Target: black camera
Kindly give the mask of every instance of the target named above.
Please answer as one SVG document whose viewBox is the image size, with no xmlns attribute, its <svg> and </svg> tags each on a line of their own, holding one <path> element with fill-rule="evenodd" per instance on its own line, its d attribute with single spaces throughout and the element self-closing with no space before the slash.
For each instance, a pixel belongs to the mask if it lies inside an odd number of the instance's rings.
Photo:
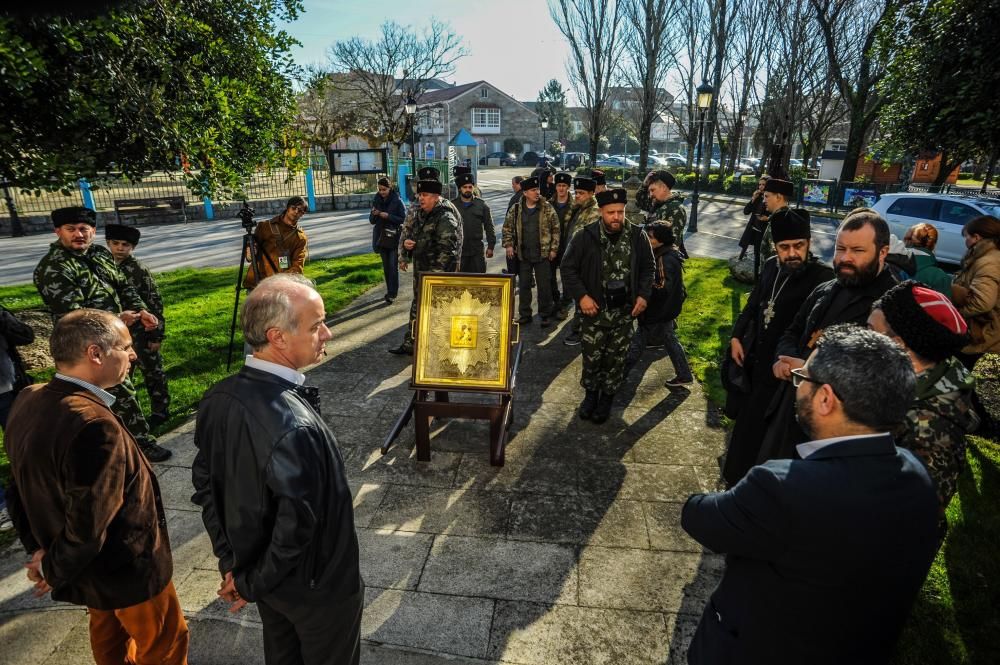
<svg viewBox="0 0 1000 665">
<path fill-rule="evenodd" d="M 241 224 L 247 233 L 252 233 L 254 229 L 255 223 L 253 218 L 255 214 L 255 210 L 249 206 L 245 200 L 242 206 L 238 213 L 238 215 L 241 220 Z"/>
<path fill-rule="evenodd" d="M 621 309 L 629 306 L 630 302 L 627 285 L 624 280 L 610 280 L 605 286 L 605 304 L 610 309 Z"/>
</svg>

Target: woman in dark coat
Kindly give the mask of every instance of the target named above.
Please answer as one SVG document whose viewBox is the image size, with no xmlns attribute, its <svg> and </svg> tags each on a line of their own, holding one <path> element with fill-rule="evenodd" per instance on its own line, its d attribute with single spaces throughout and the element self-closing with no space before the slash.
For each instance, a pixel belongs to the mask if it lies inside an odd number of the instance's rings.
<svg viewBox="0 0 1000 665">
<path fill-rule="evenodd" d="M 758 188 L 754 192 L 751 199 L 744 208 L 744 214 L 749 215 L 748 221 L 739 241 L 740 252 L 739 259 L 743 259 L 749 247 L 754 247 L 754 276 L 756 282 L 760 273 L 760 250 L 764 232 L 768 223 L 768 213 L 764 203 L 763 190 L 770 176 L 764 175 L 759 179 Z"/>
<path fill-rule="evenodd" d="M 387 289 L 384 299 L 388 303 L 392 303 L 398 294 L 399 279 L 398 270 L 398 249 L 399 231 L 405 219 L 406 211 L 403 204 L 388 178 L 383 177 L 378 180 L 378 192 L 373 198 L 369 222 L 373 225 L 372 236 L 372 250 L 380 255 Z"/>
</svg>

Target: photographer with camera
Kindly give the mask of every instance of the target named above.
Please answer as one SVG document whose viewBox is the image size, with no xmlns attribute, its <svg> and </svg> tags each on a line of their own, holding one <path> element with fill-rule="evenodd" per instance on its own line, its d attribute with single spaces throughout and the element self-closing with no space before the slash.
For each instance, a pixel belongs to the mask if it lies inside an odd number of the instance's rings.
<svg viewBox="0 0 1000 665">
<path fill-rule="evenodd" d="M 564 289 L 577 303 L 582 316 L 582 345 L 583 367 L 581 382 L 587 393 L 578 410 L 579 417 L 599 425 L 608 419 L 615 394 L 624 380 L 625 361 L 633 332 L 633 320 L 644 311 L 651 296 L 654 277 L 654 259 L 649 240 L 641 229 L 624 221 L 624 212 L 627 196 L 625 189 L 603 191 L 596 195 L 602 219 L 585 226 L 572 238 L 561 265 Z"/>
<path fill-rule="evenodd" d="M 242 286 L 252 290 L 261 279 L 279 273 L 292 272 L 301 274 L 307 257 L 307 237 L 304 231 L 298 227 L 298 223 L 309 207 L 302 196 L 293 196 L 287 202 L 283 212 L 269 220 L 258 224 L 253 236 L 257 249 L 257 261 L 261 265 L 254 265 L 251 255 L 246 257 L 250 264 Z"/>
</svg>

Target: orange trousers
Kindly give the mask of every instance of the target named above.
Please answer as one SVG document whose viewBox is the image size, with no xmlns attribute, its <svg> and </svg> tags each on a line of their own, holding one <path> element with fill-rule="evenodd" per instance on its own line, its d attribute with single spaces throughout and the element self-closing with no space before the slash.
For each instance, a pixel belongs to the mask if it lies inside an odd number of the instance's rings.
<svg viewBox="0 0 1000 665">
<path fill-rule="evenodd" d="M 172 581 L 157 596 L 134 606 L 113 610 L 100 610 L 89 608 L 89 631 L 95 665 L 187 665 L 189 633 Z"/>
</svg>

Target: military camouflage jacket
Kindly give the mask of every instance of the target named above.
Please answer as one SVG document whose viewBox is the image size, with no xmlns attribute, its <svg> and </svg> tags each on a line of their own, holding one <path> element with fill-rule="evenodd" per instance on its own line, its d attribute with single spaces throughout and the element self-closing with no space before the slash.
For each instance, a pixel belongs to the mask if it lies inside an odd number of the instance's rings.
<svg viewBox="0 0 1000 665">
<path fill-rule="evenodd" d="M 582 204 L 578 204 L 574 203 L 567 223 L 566 240 L 563 244 L 568 246 L 568 241 L 581 229 L 590 224 L 601 219 L 600 209 L 597 204 L 596 198 L 592 196 Z"/>
<path fill-rule="evenodd" d="M 957 359 L 951 358 L 918 375 L 917 380 L 916 398 L 907 413 L 904 421 L 894 433 L 897 445 L 909 449 L 922 460 L 935 483 L 943 511 L 956 490 L 958 478 L 965 467 L 966 433 L 974 430 L 979 425 L 979 418 L 972 408 L 973 377 Z"/>
<path fill-rule="evenodd" d="M 408 233 L 417 245 L 411 250 L 401 249 L 401 261 L 412 262 L 417 271 L 441 272 L 456 270 L 462 246 L 461 229 L 461 217 L 455 213 L 454 205 L 449 201 L 443 199 L 428 214 L 418 209 Z"/>
<path fill-rule="evenodd" d="M 408 239 L 415 239 L 413 235 L 413 230 L 417 217 L 420 212 L 419 202 L 415 200 L 409 205 L 401 230 L 398 250 L 398 254 L 401 260 L 408 262 L 412 261 L 412 256 L 411 252 L 403 247 L 403 242 Z M 452 201 L 441 196 L 440 205 L 450 209 L 458 223 L 457 233 L 460 252 L 464 242 L 464 227 L 461 214 Z"/>
<path fill-rule="evenodd" d="M 647 222 L 660 221 L 664 221 L 670 223 L 675 235 L 678 239 L 682 239 L 687 220 L 687 215 L 683 205 L 684 197 L 680 195 L 675 195 L 663 202 L 656 202 L 651 211 L 647 216 Z"/>
<path fill-rule="evenodd" d="M 148 341 L 161 341 L 165 335 L 165 325 L 162 300 L 155 282 L 148 268 L 133 256 L 129 256 L 118 265 L 119 269 L 147 306 L 149 311 L 157 317 L 159 323 L 156 329 L 146 332 L 140 323 L 133 324 L 131 329 L 133 336 L 141 332 Z"/>
<path fill-rule="evenodd" d="M 558 251 L 560 235 L 559 228 L 559 219 L 554 207 L 545 198 L 539 198 L 538 202 L 539 212 L 539 242 L 540 254 L 543 259 L 547 259 L 550 253 Z M 526 200 L 522 198 L 507 214 L 502 229 L 502 243 L 504 247 L 515 247 L 516 251 L 521 244 L 519 240 L 515 243 L 515 239 L 521 239 L 523 234 L 522 223 L 522 215 Z"/>
<path fill-rule="evenodd" d="M 34 283 L 45 303 L 50 308 L 54 323 L 71 311 L 82 308 L 91 308 L 118 313 L 124 310 L 148 310 L 147 306 L 116 265 L 110 252 L 104 247 L 93 244 L 84 252 L 77 252 L 66 249 L 58 241 L 53 243 L 34 271 Z"/>
</svg>

